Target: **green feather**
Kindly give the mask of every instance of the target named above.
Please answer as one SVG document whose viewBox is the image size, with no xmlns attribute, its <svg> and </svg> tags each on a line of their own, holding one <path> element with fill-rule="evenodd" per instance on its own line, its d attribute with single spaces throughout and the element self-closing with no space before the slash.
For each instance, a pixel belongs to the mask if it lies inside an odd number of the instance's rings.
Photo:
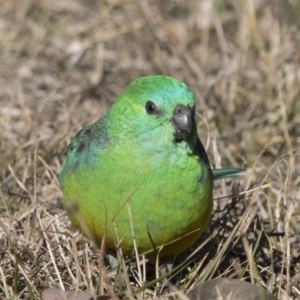
<svg viewBox="0 0 300 300">
<path fill-rule="evenodd" d="M 212 170 L 213 176 L 213 180 L 215 181 L 221 179 L 234 177 L 238 176 L 247 175 L 245 172 L 245 170 L 238 168 L 223 168 L 221 169 L 214 169 Z"/>
</svg>

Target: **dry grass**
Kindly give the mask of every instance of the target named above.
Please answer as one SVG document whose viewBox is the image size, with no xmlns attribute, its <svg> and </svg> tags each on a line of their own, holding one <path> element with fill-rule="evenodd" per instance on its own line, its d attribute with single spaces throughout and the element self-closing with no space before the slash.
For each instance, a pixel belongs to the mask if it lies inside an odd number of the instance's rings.
<svg viewBox="0 0 300 300">
<path fill-rule="evenodd" d="M 215 189 L 215 199 L 243 190 L 251 190 L 241 198 L 231 197 L 215 201 L 215 215 L 201 242 L 211 239 L 181 272 L 181 289 L 184 293 L 198 282 L 217 277 L 238 278 L 262 285 L 280 298 L 300 299 L 299 253 L 300 239 L 299 193 L 300 181 L 300 61 L 299 0 L 259 1 L 215 0 L 213 6 L 210 1 L 150 0 L 88 0 L 18 0 L 2 1 L 0 13 L 0 262 L 0 299 L 37 299 L 44 288 L 52 286 L 68 289 L 88 290 L 92 293 L 112 292 L 112 282 L 102 279 L 107 271 L 100 267 L 99 252 L 85 239 L 72 228 L 62 208 L 61 193 L 57 178 L 67 145 L 77 130 L 101 116 L 127 84 L 136 77 L 152 74 L 167 74 L 185 82 L 194 92 L 198 100 L 199 132 L 214 166 L 247 166 L 254 174 L 231 186 L 229 182 L 218 182 Z M 132 286 L 131 291 L 146 284 L 140 274 Z M 159 296 L 159 290 L 154 290 L 153 285 L 147 289 L 148 298 Z M 185 254 L 177 260 L 183 261 Z"/>
</svg>

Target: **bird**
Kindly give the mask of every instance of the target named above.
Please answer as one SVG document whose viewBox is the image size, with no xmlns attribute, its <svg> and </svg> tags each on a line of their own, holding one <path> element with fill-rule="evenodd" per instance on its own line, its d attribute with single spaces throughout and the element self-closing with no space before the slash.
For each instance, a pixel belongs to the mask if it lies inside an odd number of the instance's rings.
<svg viewBox="0 0 300 300">
<path fill-rule="evenodd" d="M 134 255 L 134 249 L 150 258 L 159 257 L 175 257 L 188 248 L 199 238 L 209 223 L 213 205 L 213 180 L 237 176 L 242 170 L 238 168 L 212 170 L 206 151 L 198 136 L 195 118 L 195 96 L 187 85 L 172 77 L 161 75 L 139 77 L 132 81 L 117 98 L 105 115 L 95 122 L 81 129 L 75 136 L 68 147 L 66 157 L 63 161 L 59 178 L 63 195 L 64 207 L 73 225 L 100 247 L 103 240 L 107 251 L 114 251 L 121 246 L 124 255 Z"/>
</svg>

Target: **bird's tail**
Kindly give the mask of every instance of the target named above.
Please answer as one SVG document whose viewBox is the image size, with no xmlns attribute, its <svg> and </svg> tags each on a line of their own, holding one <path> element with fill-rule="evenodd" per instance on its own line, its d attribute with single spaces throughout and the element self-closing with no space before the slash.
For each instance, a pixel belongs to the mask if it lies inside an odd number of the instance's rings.
<svg viewBox="0 0 300 300">
<path fill-rule="evenodd" d="M 212 170 L 213 176 L 213 181 L 221 179 L 234 177 L 239 176 L 244 176 L 251 175 L 251 173 L 243 169 L 237 168 L 224 168 L 220 169 L 214 169 Z"/>
</svg>

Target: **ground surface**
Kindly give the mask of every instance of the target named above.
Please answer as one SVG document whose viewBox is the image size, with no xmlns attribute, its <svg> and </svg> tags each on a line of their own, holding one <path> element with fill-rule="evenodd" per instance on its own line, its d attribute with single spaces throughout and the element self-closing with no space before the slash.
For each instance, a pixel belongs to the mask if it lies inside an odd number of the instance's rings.
<svg viewBox="0 0 300 300">
<path fill-rule="evenodd" d="M 207 230 L 198 245 L 211 238 L 182 273 L 180 289 L 185 292 L 198 282 L 214 278 L 237 278 L 261 285 L 281 299 L 300 299 L 299 261 L 300 231 L 299 201 L 300 197 L 300 30 L 300 5 L 298 0 L 258 1 L 217 1 L 144 0 L 136 1 L 106 0 L 43 0 L 5 1 L 0 2 L 0 279 L 0 299 L 38 299 L 42 290 L 50 286 L 73 290 L 77 288 L 93 293 L 112 292 L 112 283 L 103 280 L 104 269 L 99 267 L 99 253 L 91 244 L 73 229 L 64 213 L 57 176 L 68 144 L 78 130 L 103 115 L 117 96 L 131 80 L 140 76 L 154 74 L 167 74 L 185 82 L 197 96 L 199 134 L 207 149 L 213 167 L 246 167 L 253 175 L 237 181 L 218 182 L 215 187 L 215 213 Z M 147 297 L 159 297 L 159 291 L 149 286 Z M 220 198 L 237 192 L 250 190 L 244 196 Z M 144 286 L 142 277 L 131 286 Z M 182 263 L 187 254 L 177 259 Z"/>
</svg>

